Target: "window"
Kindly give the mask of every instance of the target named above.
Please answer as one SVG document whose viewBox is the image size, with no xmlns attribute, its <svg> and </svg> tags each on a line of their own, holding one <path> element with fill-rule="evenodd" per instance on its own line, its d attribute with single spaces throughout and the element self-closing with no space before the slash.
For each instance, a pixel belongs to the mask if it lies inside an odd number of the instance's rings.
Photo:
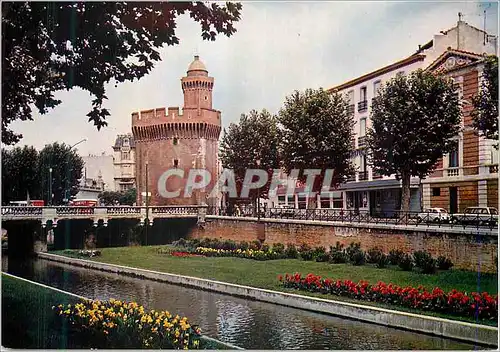
<svg viewBox="0 0 500 352">
<path fill-rule="evenodd" d="M 440 189 L 439 187 L 435 187 L 433 188 L 432 189 L 432 195 L 435 197 L 440 196 Z"/>
<path fill-rule="evenodd" d="M 278 204 L 285 204 L 285 197 L 283 194 L 282 196 L 278 196 Z"/>
<path fill-rule="evenodd" d="M 298 198 L 298 208 L 301 209 L 306 209 L 307 207 L 307 199 L 305 195 L 299 195 Z"/>
<path fill-rule="evenodd" d="M 350 105 L 354 104 L 354 90 L 350 90 L 352 91 L 349 91 L 347 96 L 348 102 L 349 106 Z"/>
<path fill-rule="evenodd" d="M 361 87 L 360 90 L 360 101 L 365 101 L 367 100 L 366 95 L 366 85 L 365 87 Z"/>
<path fill-rule="evenodd" d="M 122 160 L 129 160 L 130 156 L 129 152 L 122 152 L 121 157 Z"/>
<path fill-rule="evenodd" d="M 360 126 L 359 137 L 364 137 L 366 132 L 366 118 L 361 118 L 360 121 Z"/>
<path fill-rule="evenodd" d="M 129 138 L 124 138 L 123 141 L 123 146 L 130 146 Z"/>
<path fill-rule="evenodd" d="M 321 206 L 322 209 L 326 209 L 330 208 L 330 195 L 328 194 L 322 194 L 320 198 Z"/>
<path fill-rule="evenodd" d="M 373 95 L 375 98 L 378 94 L 378 91 L 381 85 L 381 81 L 379 80 L 375 82 L 374 83 L 374 91 Z"/>
<path fill-rule="evenodd" d="M 178 143 L 178 138 L 174 137 L 176 138 L 173 138 L 173 145 L 177 145 Z"/>
<path fill-rule="evenodd" d="M 288 203 L 286 203 L 290 206 L 296 207 L 295 206 L 295 196 L 293 195 L 288 195 L 287 197 L 288 199 Z"/>
<path fill-rule="evenodd" d="M 179 160 L 178 159 L 174 159 L 174 167 L 177 168 L 179 164 Z"/>
<path fill-rule="evenodd" d="M 454 141 L 453 144 L 454 144 L 453 147 L 452 151 L 449 154 L 449 160 L 448 167 L 451 168 L 455 167 L 459 167 L 459 158 L 458 141 Z"/>
</svg>

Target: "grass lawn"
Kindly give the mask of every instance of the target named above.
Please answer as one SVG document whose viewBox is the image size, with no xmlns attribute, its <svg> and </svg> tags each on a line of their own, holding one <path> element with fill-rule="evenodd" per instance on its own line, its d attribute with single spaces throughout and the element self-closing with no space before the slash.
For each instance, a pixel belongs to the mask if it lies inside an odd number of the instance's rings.
<svg viewBox="0 0 500 352">
<path fill-rule="evenodd" d="M 17 349 L 60 349 L 68 348 L 89 349 L 88 341 L 79 341 L 78 337 L 67 333 L 64 329 L 57 328 L 56 316 L 51 307 L 60 304 L 73 304 L 79 302 L 78 298 L 11 277 L 2 274 L 2 346 Z M 214 340 L 201 338 L 201 346 L 205 349 L 227 349 L 227 347 Z"/>
<path fill-rule="evenodd" d="M 143 246 L 137 247 L 101 248 L 102 255 L 92 260 L 108 263 L 196 277 L 280 291 L 296 293 L 330 299 L 349 301 L 364 304 L 371 304 L 384 307 L 380 304 L 374 304 L 370 302 L 354 300 L 343 297 L 298 291 L 282 288 L 276 276 L 291 273 L 299 272 L 304 275 L 310 273 L 334 279 L 348 279 L 353 281 L 366 280 L 375 285 L 378 281 L 396 284 L 402 286 L 415 286 L 422 285 L 430 290 L 437 286 L 447 292 L 453 289 L 470 292 L 481 292 L 485 291 L 491 294 L 498 294 L 497 274 L 482 274 L 479 281 L 477 273 L 458 270 L 441 271 L 433 275 L 427 275 L 414 272 L 405 272 L 396 267 L 379 269 L 372 265 L 356 266 L 348 264 L 333 264 L 304 261 L 292 259 L 261 261 L 228 257 L 174 257 L 167 254 L 159 254 L 157 250 L 168 246 Z M 416 311 L 395 306 L 384 306 L 389 308 L 408 311 Z M 57 251 L 53 254 L 68 254 L 63 251 Z M 426 312 L 423 314 L 438 315 Z M 474 321 L 465 318 L 460 320 Z M 458 318 L 442 315 L 454 319 Z"/>
</svg>

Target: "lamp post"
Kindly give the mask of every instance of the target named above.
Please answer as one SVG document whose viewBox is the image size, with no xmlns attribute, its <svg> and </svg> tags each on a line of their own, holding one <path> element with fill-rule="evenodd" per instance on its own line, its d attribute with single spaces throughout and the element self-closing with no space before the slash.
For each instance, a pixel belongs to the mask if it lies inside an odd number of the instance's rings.
<svg viewBox="0 0 500 352">
<path fill-rule="evenodd" d="M 69 185 L 70 173 L 71 169 L 69 167 L 71 152 L 71 150 L 79 144 L 84 142 L 88 140 L 85 138 L 70 146 L 67 153 L 66 168 L 66 172 L 65 193 L 64 201 L 67 203 L 69 202 L 70 194 L 70 183 Z"/>
<path fill-rule="evenodd" d="M 145 191 L 146 199 L 146 212 L 145 227 L 146 225 L 145 234 L 145 244 L 147 247 L 148 234 L 149 220 L 149 216 L 148 212 L 149 208 L 149 199 L 148 180 L 148 161 L 146 161 L 145 166 L 145 176 L 146 178 L 145 183 L 146 193 Z"/>
<path fill-rule="evenodd" d="M 49 171 L 49 194 L 48 205 L 51 206 L 52 206 L 52 174 L 52 169 L 50 166 Z"/>
<path fill-rule="evenodd" d="M 260 222 L 260 186 L 257 190 L 257 208 L 258 222 Z M 261 162 L 260 158 L 259 160 L 258 158 L 256 162 L 258 168 L 260 168 Z"/>
</svg>

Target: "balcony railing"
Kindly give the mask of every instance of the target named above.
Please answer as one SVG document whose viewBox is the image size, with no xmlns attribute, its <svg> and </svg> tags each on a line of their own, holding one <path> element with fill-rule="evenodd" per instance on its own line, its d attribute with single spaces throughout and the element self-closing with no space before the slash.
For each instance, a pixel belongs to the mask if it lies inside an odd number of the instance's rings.
<svg viewBox="0 0 500 352">
<path fill-rule="evenodd" d="M 358 102 L 358 112 L 363 112 L 367 111 L 368 105 L 368 104 L 367 100 L 363 100 L 363 101 Z"/>
<path fill-rule="evenodd" d="M 351 105 L 348 105 L 347 111 L 348 115 L 354 115 L 355 109 L 355 105 L 353 104 L 349 104 Z"/>
<path fill-rule="evenodd" d="M 362 136 L 358 137 L 358 148 L 364 148 L 366 145 L 366 136 Z"/>
<path fill-rule="evenodd" d="M 459 175 L 459 169 L 458 167 L 454 167 L 452 168 L 448 168 L 447 171 L 447 176 L 452 177 L 460 176 Z"/>
</svg>

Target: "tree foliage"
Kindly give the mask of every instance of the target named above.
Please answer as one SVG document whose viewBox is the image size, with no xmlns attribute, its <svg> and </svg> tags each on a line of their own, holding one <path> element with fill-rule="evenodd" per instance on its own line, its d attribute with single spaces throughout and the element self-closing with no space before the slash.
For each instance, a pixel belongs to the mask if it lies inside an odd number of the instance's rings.
<svg viewBox="0 0 500 352">
<path fill-rule="evenodd" d="M 136 201 L 136 190 L 137 189 L 133 188 L 123 192 L 109 191 L 105 191 L 99 194 L 99 200 L 106 206 L 111 206 L 116 204 L 123 205 L 133 205 Z"/>
<path fill-rule="evenodd" d="M 279 167 L 278 144 L 278 133 L 276 116 L 272 115 L 266 110 L 259 111 L 253 110 L 248 114 L 242 114 L 238 124 L 231 123 L 227 130 L 224 131 L 220 149 L 220 157 L 223 167 L 234 170 L 238 194 L 240 193 L 245 175 L 247 169 L 259 169 L 268 170 L 268 184 L 260 189 L 261 198 L 267 195 L 272 175 L 272 170 Z M 257 195 L 257 191 L 251 191 L 249 195 L 249 199 L 256 199 Z M 260 167 L 257 164 L 257 160 L 261 161 Z"/>
<path fill-rule="evenodd" d="M 84 164 L 83 159 L 77 154 L 75 150 L 64 144 L 55 143 L 47 145 L 39 152 L 33 147 L 17 147 L 10 150 L 2 149 L 2 203 L 7 204 L 12 201 L 26 200 L 29 193 L 30 199 L 43 199 L 48 205 L 50 190 L 50 179 L 52 179 L 52 192 L 54 196 L 52 200 L 53 205 L 64 205 L 65 191 L 67 188 L 72 196 L 78 194 L 79 181 L 82 176 L 82 172 Z M 49 172 L 52 167 L 52 173 Z"/>
<path fill-rule="evenodd" d="M 498 140 L 498 120 L 499 116 L 498 111 L 498 83 L 498 57 L 493 55 L 486 58 L 483 73 L 483 78 L 480 91 L 477 95 L 473 97 L 472 102 L 474 109 L 472 113 L 474 120 L 473 125 L 480 135 L 485 136 L 486 138 Z"/>
<path fill-rule="evenodd" d="M 279 120 L 282 138 L 281 151 L 283 166 L 288 175 L 292 169 L 300 169 L 299 179 L 305 182 L 304 169 L 321 169 L 321 175 L 316 180 L 313 191 L 318 191 L 321 186 L 327 169 L 334 169 L 334 175 L 331 186 L 335 187 L 354 172 L 350 157 L 352 152 L 351 141 L 353 137 L 353 121 L 347 110 L 348 104 L 340 94 L 330 94 L 322 89 L 316 90 L 308 89 L 303 92 L 296 91 L 291 95 L 287 97 L 283 107 L 279 113 Z"/>
<path fill-rule="evenodd" d="M 25 146 L 23 147 L 17 147 L 10 150 L 2 149 L 2 204 L 6 205 L 11 201 L 15 201 L 26 200 L 28 195 L 33 199 L 40 199 L 42 186 L 40 178 L 38 176 L 38 151 L 33 147 Z"/>
<path fill-rule="evenodd" d="M 454 145 L 452 138 L 456 137 L 460 130 L 461 110 L 458 98 L 452 83 L 446 79 L 421 70 L 417 70 L 408 76 L 399 74 L 382 87 L 377 97 L 373 99 L 371 115 L 372 126 L 367 133 L 367 142 L 369 149 L 369 160 L 373 164 L 375 171 L 387 176 L 395 174 L 397 178 L 402 180 L 402 211 L 408 211 L 410 199 L 410 176 L 426 177 L 435 167 L 438 161 L 444 154 L 450 152 Z"/>
<path fill-rule="evenodd" d="M 99 129 L 107 124 L 105 118 L 111 114 L 103 105 L 106 95 L 105 85 L 110 82 L 115 84 L 142 78 L 161 60 L 158 49 L 165 45 L 170 46 L 180 43 L 176 33 L 176 21 L 179 15 L 188 13 L 193 20 L 201 25 L 202 39 L 215 40 L 217 34 L 221 33 L 229 37 L 237 31 L 232 25 L 240 19 L 241 3 L 226 3 L 223 7 L 217 3 L 191 2 L 2 2 L 2 141 L 6 144 L 16 143 L 22 136 L 7 128 L 13 120 L 32 120 L 32 104 L 42 114 L 62 102 L 53 96 L 56 91 L 78 87 L 89 92 L 92 97 L 92 109 L 86 116 Z"/>
<path fill-rule="evenodd" d="M 49 187 L 49 180 L 50 176 L 49 169 L 52 168 L 52 192 L 53 194 L 52 205 L 62 205 L 67 203 L 65 200 L 67 196 L 72 197 L 76 196 L 79 190 L 80 180 L 83 175 L 82 171 L 84 167 L 84 161 L 77 153 L 75 149 L 70 149 L 69 145 L 56 143 L 47 145 L 40 151 L 39 158 L 39 165 L 38 172 L 41 178 L 43 194 L 47 194 Z"/>
</svg>

